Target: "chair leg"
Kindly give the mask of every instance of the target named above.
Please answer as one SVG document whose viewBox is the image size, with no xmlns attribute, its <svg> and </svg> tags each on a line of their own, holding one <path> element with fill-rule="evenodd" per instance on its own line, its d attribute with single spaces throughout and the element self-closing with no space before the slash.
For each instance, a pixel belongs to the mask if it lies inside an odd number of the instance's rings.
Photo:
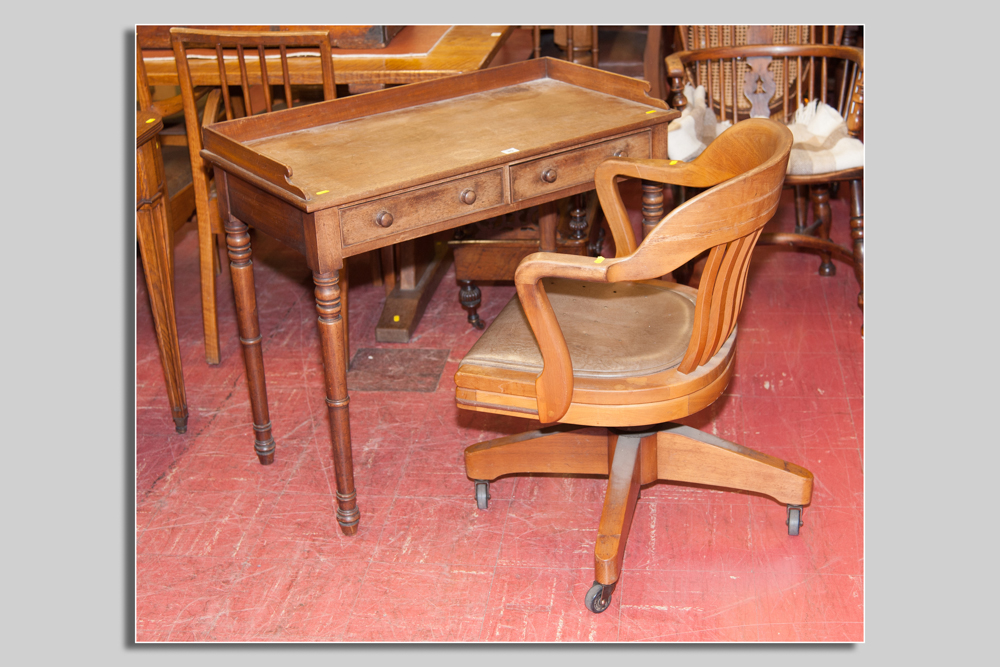
<svg viewBox="0 0 1000 667">
<path fill-rule="evenodd" d="M 656 433 L 646 436 L 631 434 L 613 435 L 609 436 L 609 443 L 614 449 L 609 478 L 595 549 L 595 582 L 606 586 L 614 584 L 619 580 L 626 545 L 642 479 L 641 442 L 654 443 Z"/>
<path fill-rule="evenodd" d="M 208 217 L 203 221 L 200 215 L 198 221 L 198 234 L 199 244 L 202 311 L 206 359 L 207 363 L 215 365 L 220 363 L 220 350 L 217 317 L 216 292 L 216 275 L 215 266 L 217 262 L 215 236 Z"/>
<path fill-rule="evenodd" d="M 811 472 L 792 463 L 770 456 L 683 425 L 671 424 L 657 433 L 656 450 L 657 479 L 698 484 L 762 493 L 786 505 L 803 506 L 810 503 L 813 477 Z"/>
<path fill-rule="evenodd" d="M 794 231 L 798 234 L 804 234 L 809 233 L 807 221 L 808 223 L 808 186 L 802 185 L 794 185 L 795 210 L 796 222 Z"/>
<path fill-rule="evenodd" d="M 458 280 L 460 287 L 459 299 L 461 306 L 469 311 L 467 321 L 474 327 L 481 330 L 485 328 L 485 324 L 478 315 L 478 308 L 481 303 L 481 290 L 470 280 Z"/>
<path fill-rule="evenodd" d="M 466 473 L 473 480 L 493 480 L 502 475 L 520 473 L 597 474 L 608 475 L 608 438 L 606 430 L 561 424 L 542 429 L 479 443 L 465 449 Z"/>
<path fill-rule="evenodd" d="M 854 269 L 859 286 L 858 305 L 863 310 L 864 250 L 864 225 L 863 202 L 863 180 L 853 180 L 850 184 L 850 199 L 851 215 L 850 224 L 853 243 Z"/>
<path fill-rule="evenodd" d="M 832 217 L 831 209 L 829 203 L 829 188 L 826 184 L 810 186 L 810 197 L 813 203 L 814 217 L 817 223 L 816 228 L 816 236 L 829 242 Z M 830 254 L 821 251 L 820 255 L 822 260 L 819 269 L 819 276 L 836 276 L 836 268 L 832 261 Z"/>
</svg>

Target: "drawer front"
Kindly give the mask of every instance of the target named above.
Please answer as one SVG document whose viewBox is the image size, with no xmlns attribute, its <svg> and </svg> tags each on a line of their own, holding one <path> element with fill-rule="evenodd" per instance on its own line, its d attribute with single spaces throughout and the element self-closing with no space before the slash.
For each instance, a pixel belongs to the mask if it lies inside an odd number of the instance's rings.
<svg viewBox="0 0 1000 667">
<path fill-rule="evenodd" d="M 434 223 L 465 215 L 503 204 L 502 169 L 497 169 L 361 204 L 340 209 L 343 243 L 345 247 Z"/>
<path fill-rule="evenodd" d="M 620 151 L 624 157 L 650 158 L 650 132 L 635 134 L 527 162 L 511 166 L 512 194 L 515 202 L 527 199 L 563 188 L 573 186 L 593 180 L 596 167 L 604 160 L 613 156 Z"/>
</svg>

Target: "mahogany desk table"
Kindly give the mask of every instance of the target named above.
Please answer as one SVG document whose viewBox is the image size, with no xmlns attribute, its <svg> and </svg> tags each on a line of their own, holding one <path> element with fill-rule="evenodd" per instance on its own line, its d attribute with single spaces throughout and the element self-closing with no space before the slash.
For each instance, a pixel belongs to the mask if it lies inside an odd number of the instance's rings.
<svg viewBox="0 0 1000 667">
<path fill-rule="evenodd" d="M 545 58 L 206 126 L 202 156 L 214 165 L 220 210 L 225 225 L 240 338 L 243 347 L 255 434 L 255 451 L 263 465 L 273 462 L 275 446 L 270 424 L 252 270 L 249 225 L 302 252 L 313 275 L 337 484 L 337 520 L 345 534 L 355 534 L 359 520 L 353 476 L 348 406 L 346 333 L 341 311 L 339 275 L 346 257 L 590 190 L 596 165 L 608 157 L 667 158 L 667 123 L 680 114 L 648 95 L 646 82 L 561 61 Z M 663 217 L 662 185 L 643 182 L 643 223 L 652 225 Z"/>
</svg>

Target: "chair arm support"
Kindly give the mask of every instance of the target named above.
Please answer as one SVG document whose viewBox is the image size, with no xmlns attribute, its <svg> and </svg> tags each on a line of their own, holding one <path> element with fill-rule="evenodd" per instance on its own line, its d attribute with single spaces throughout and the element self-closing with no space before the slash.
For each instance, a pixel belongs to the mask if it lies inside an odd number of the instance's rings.
<svg viewBox="0 0 1000 667">
<path fill-rule="evenodd" d="M 573 390 L 573 372 L 571 359 L 565 339 L 543 286 L 542 279 L 546 277 L 555 277 L 598 282 L 607 282 L 607 268 L 619 260 L 539 252 L 531 254 L 522 260 L 515 273 L 515 284 L 522 307 L 538 344 L 543 358 L 543 368 L 535 383 L 539 419 L 544 423 L 556 422 L 565 415 L 570 406 Z"/>
</svg>

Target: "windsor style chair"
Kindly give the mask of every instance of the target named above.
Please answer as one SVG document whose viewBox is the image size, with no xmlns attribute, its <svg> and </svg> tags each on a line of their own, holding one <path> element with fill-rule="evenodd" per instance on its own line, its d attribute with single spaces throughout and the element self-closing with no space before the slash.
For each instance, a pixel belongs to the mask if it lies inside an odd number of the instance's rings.
<svg viewBox="0 0 1000 667">
<path fill-rule="evenodd" d="M 790 125 L 802 127 L 810 105 L 819 113 L 818 103 L 832 107 L 845 122 L 846 132 L 839 130 L 827 137 L 813 137 L 797 129 L 790 169 L 784 184 L 795 188 L 796 227 L 794 234 L 764 234 L 759 242 L 763 244 L 786 244 L 818 251 L 821 256 L 820 275 L 834 275 L 836 268 L 830 258 L 835 257 L 852 264 L 859 286 L 858 306 L 863 310 L 864 245 L 863 240 L 863 160 L 845 161 L 844 140 L 863 140 L 863 50 L 854 47 L 819 44 L 752 44 L 741 46 L 725 46 L 678 52 L 666 57 L 666 66 L 671 85 L 670 105 L 682 111 L 689 103 L 684 94 L 685 85 L 705 86 L 707 107 L 723 121 L 738 122 L 749 117 L 768 117 Z M 832 183 L 846 183 L 849 188 L 850 223 L 852 247 L 846 248 L 830 241 L 831 209 L 829 204 Z M 812 200 L 813 222 L 808 223 L 808 204 Z"/>
<path fill-rule="evenodd" d="M 537 419 L 548 427 L 471 446 L 465 450 L 466 472 L 475 482 L 475 497 L 481 510 L 488 507 L 490 481 L 507 474 L 540 473 L 609 475 L 595 550 L 595 581 L 584 602 L 593 613 L 605 610 L 621 573 L 621 565 L 640 486 L 662 480 L 713 485 L 762 493 L 787 505 L 789 533 L 797 535 L 803 506 L 810 502 L 813 474 L 795 465 L 678 424 L 667 423 L 706 408 L 720 396 L 730 381 L 736 347 L 736 323 L 744 296 L 751 252 L 762 228 L 777 208 L 792 141 L 791 131 L 772 120 L 751 119 L 724 133 L 692 162 L 620 158 L 607 159 L 596 169 L 595 185 L 617 247 L 616 258 L 592 258 L 539 252 L 522 260 L 515 274 L 516 294 L 461 362 L 455 377 L 457 405 L 462 409 Z M 708 189 L 660 220 L 638 247 L 616 183 L 621 176 Z M 698 290 L 658 279 L 705 250 L 710 252 Z"/>
<path fill-rule="evenodd" d="M 202 142 L 202 126 L 223 118 L 228 120 L 245 115 L 254 115 L 291 107 L 301 100 L 294 95 L 289 72 L 288 59 L 304 52 L 319 50 L 322 73 L 322 100 L 336 98 L 330 40 L 328 32 L 248 32 L 200 30 L 174 27 L 170 29 L 170 37 L 178 72 L 197 213 L 203 322 L 207 361 L 214 365 L 220 362 L 216 291 L 218 260 L 217 242 L 225 235 L 224 222 L 220 218 L 210 169 L 201 156 Z M 206 87 L 193 87 L 189 58 L 214 60 L 218 71 L 219 85 L 211 88 L 208 110 L 199 114 L 197 99 L 199 92 Z M 280 87 L 281 96 L 276 99 L 272 86 Z M 236 95 L 231 88 L 238 88 Z"/>
</svg>

